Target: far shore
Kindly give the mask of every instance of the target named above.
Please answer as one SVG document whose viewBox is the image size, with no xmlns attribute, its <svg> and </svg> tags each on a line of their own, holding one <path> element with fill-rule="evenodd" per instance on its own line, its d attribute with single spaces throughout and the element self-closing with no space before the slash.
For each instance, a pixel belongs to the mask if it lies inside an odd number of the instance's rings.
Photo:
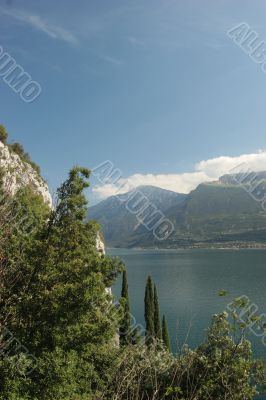
<svg viewBox="0 0 266 400">
<path fill-rule="evenodd" d="M 245 249 L 252 250 L 266 250 L 266 243 L 252 243 L 246 244 L 242 243 L 236 244 L 224 244 L 218 243 L 216 244 L 199 244 L 183 246 L 170 246 L 166 247 L 150 246 L 147 247 L 133 246 L 128 247 L 124 246 L 106 246 L 106 250 L 117 250 L 121 249 L 130 250 L 160 250 L 164 251 L 171 250 L 224 250 L 247 250 Z"/>
</svg>

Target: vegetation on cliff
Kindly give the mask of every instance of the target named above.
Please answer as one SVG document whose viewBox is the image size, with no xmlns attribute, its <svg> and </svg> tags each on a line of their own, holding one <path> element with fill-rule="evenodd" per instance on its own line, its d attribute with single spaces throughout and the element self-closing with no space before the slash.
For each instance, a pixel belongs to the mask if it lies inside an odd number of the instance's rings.
<svg viewBox="0 0 266 400">
<path fill-rule="evenodd" d="M 40 175 L 41 171 L 39 165 L 34 162 L 31 158 L 29 154 L 25 151 L 23 146 L 20 143 L 16 142 L 12 143 L 8 143 L 8 133 L 6 129 L 3 125 L 0 125 L 0 140 L 4 145 L 8 146 L 9 150 L 13 152 L 18 155 L 21 159 L 23 161 L 27 163 Z"/>
</svg>

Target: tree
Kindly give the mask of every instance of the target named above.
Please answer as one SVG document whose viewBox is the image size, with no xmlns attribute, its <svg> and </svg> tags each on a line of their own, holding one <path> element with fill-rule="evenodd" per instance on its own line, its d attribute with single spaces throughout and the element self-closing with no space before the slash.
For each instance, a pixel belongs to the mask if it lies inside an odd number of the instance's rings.
<svg viewBox="0 0 266 400">
<path fill-rule="evenodd" d="M 48 223 L 44 224 L 31 240 L 25 256 L 21 261 L 20 267 L 24 274 L 23 283 L 27 290 L 20 293 L 17 287 L 18 301 L 16 308 L 16 317 L 12 324 L 12 332 L 38 360 L 37 368 L 31 374 L 27 384 L 23 398 L 62 399 L 82 398 L 89 397 L 107 383 L 111 374 L 114 354 L 117 350 L 114 344 L 114 340 L 118 327 L 118 320 L 114 308 L 109 306 L 111 299 L 104 288 L 110 287 L 122 265 L 114 259 L 100 256 L 95 246 L 98 229 L 97 225 L 87 220 L 87 202 L 83 192 L 88 186 L 89 170 L 75 166 L 70 172 L 68 178 L 58 190 L 58 201 L 55 210 L 51 212 Z"/>
<path fill-rule="evenodd" d="M 171 351 L 170 346 L 170 341 L 168 329 L 168 325 L 166 320 L 165 315 L 163 315 L 162 324 L 162 339 L 165 346 L 167 350 Z"/>
<path fill-rule="evenodd" d="M 151 276 L 148 276 L 145 291 L 145 297 L 144 301 L 145 305 L 145 312 L 146 332 L 146 343 L 149 344 L 151 343 L 154 337 L 154 299 L 153 286 Z"/>
<path fill-rule="evenodd" d="M 127 271 L 125 270 L 123 271 L 122 280 L 121 302 L 121 303 L 123 310 L 123 314 L 120 326 L 119 334 L 120 338 L 120 344 L 123 345 L 129 344 L 131 341 L 131 330 L 130 332 L 131 324 L 130 306 L 128 288 Z"/>
<path fill-rule="evenodd" d="M 0 141 L 4 144 L 6 144 L 8 136 L 8 134 L 5 127 L 2 125 L 0 125 Z"/>
<path fill-rule="evenodd" d="M 158 298 L 157 289 L 155 283 L 154 286 L 154 335 L 156 339 L 161 340 L 162 338 L 161 322 L 160 315 L 160 310 Z"/>
<path fill-rule="evenodd" d="M 12 329 L 13 325 L 17 326 L 17 310 L 25 292 L 27 291 L 27 283 L 30 278 L 31 270 L 25 260 L 30 247 L 38 230 L 45 224 L 50 213 L 50 208 L 45 204 L 41 195 L 35 193 L 30 186 L 19 189 L 14 196 L 0 184 L 0 275 L 1 279 L 0 288 L 0 326 L 7 326 Z"/>
</svg>

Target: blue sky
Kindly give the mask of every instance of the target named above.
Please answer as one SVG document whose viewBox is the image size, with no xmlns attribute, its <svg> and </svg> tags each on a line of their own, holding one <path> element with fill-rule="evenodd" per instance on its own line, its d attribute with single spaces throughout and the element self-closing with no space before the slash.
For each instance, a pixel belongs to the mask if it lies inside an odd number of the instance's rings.
<svg viewBox="0 0 266 400">
<path fill-rule="evenodd" d="M 122 171 L 123 178 L 134 177 L 134 182 L 153 183 L 167 187 L 162 181 L 170 176 L 173 188 L 173 178 L 177 176 L 175 191 L 185 191 L 178 178 L 181 174 L 195 171 L 201 161 L 213 159 L 226 160 L 246 154 L 253 154 L 265 149 L 266 105 L 266 75 L 257 64 L 226 35 L 227 30 L 244 21 L 258 33 L 261 40 L 266 40 L 266 2 L 257 0 L 250 1 L 176 0 L 109 1 L 76 0 L 52 1 L 8 0 L 0 4 L 0 45 L 42 86 L 42 93 L 35 102 L 27 104 L 0 79 L 0 122 L 6 126 L 12 140 L 21 142 L 30 153 L 33 159 L 39 163 L 52 191 L 62 182 L 71 166 L 78 164 L 92 168 L 108 159 Z M 105 196 L 104 191 L 98 190 L 93 194 Z"/>
</svg>

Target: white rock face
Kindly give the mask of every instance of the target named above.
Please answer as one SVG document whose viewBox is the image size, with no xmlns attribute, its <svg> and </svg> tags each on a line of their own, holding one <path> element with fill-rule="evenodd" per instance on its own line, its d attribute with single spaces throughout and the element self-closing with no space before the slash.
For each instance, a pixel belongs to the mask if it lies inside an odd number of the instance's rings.
<svg viewBox="0 0 266 400">
<path fill-rule="evenodd" d="M 100 254 L 105 255 L 105 245 L 103 241 L 99 232 L 97 233 L 96 242 L 96 248 Z"/>
<path fill-rule="evenodd" d="M 98 251 L 102 256 L 105 255 L 105 245 L 103 240 L 100 234 L 100 232 L 97 233 L 96 242 L 96 248 Z M 114 346 L 118 348 L 120 344 L 120 340 L 119 335 L 117 332 L 114 336 L 113 341 Z M 107 287 L 106 286 L 105 291 L 108 296 L 112 296 L 112 289 L 111 287 Z M 112 304 L 112 300 L 110 300 L 110 305 Z"/>
<path fill-rule="evenodd" d="M 96 243 L 96 248 L 98 252 L 102 255 L 105 255 L 105 245 L 103 239 L 101 237 L 100 232 L 97 232 Z M 107 294 L 111 296 L 112 295 L 112 291 L 111 287 L 106 287 L 105 290 Z"/>
<path fill-rule="evenodd" d="M 9 148 L 0 141 L 0 168 L 4 170 L 4 175 L 3 182 L 5 187 L 11 195 L 15 194 L 17 190 L 28 185 L 30 185 L 36 193 L 41 195 L 44 199 L 45 203 L 52 207 L 52 198 L 49 191 L 48 186 L 44 181 L 32 167 L 31 165 L 26 162 L 22 161 L 20 157 L 9 149 Z"/>
</svg>

